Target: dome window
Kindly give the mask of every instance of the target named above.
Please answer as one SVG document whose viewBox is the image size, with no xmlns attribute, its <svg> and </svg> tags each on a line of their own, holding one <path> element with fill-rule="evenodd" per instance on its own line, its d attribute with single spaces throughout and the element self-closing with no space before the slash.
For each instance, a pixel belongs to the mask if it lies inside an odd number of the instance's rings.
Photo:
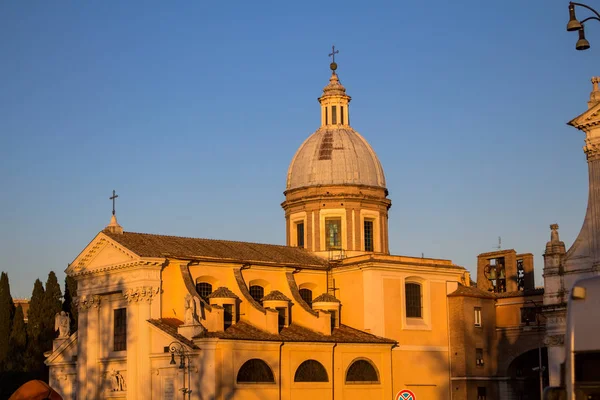
<svg viewBox="0 0 600 400">
<path fill-rule="evenodd" d="M 304 248 L 304 223 L 302 222 L 298 222 L 300 223 L 296 223 L 296 239 L 297 247 L 302 248 Z"/>
<path fill-rule="evenodd" d="M 336 106 L 332 106 L 331 108 L 332 112 L 332 123 L 333 125 L 337 124 L 337 108 Z"/>
<path fill-rule="evenodd" d="M 340 120 L 341 124 L 344 124 L 344 107 L 342 106 L 340 106 Z"/>
<path fill-rule="evenodd" d="M 374 251 L 373 232 L 374 232 L 373 227 L 373 220 L 364 219 L 364 250 L 367 251 Z"/>
<path fill-rule="evenodd" d="M 342 229 L 341 218 L 325 218 L 326 242 L 326 250 L 334 250 L 341 249 L 341 241 Z"/>
</svg>

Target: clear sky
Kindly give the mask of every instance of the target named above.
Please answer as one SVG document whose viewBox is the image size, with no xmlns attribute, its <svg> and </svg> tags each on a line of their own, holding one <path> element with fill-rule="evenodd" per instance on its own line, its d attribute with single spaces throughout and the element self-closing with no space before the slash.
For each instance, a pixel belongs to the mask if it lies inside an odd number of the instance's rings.
<svg viewBox="0 0 600 400">
<path fill-rule="evenodd" d="M 0 270 L 8 271 L 13 297 L 30 297 L 35 277 L 45 281 L 51 269 L 63 280 L 66 266 L 110 220 L 112 189 L 118 190 L 117 214 L 123 229 L 130 231 L 285 244 L 285 223 L 281 204 L 288 165 L 300 144 L 320 125 L 318 97 L 328 81 L 331 44 L 338 48 L 339 77 L 353 99 L 350 107 L 352 126 L 370 142 L 383 164 L 392 203 L 389 218 L 391 253 L 445 258 L 474 271 L 477 253 L 494 250 L 500 235 L 503 248 L 535 253 L 536 285 L 542 285 L 543 252 L 551 223 L 559 222 L 561 238 L 569 248 L 582 225 L 587 199 L 587 166 L 582 149 L 584 134 L 564 124 L 587 109 L 591 75 L 600 74 L 600 25 L 591 20 L 586 29 L 592 48 L 582 53 L 573 49 L 578 35 L 566 32 L 568 1 L 378 1 L 222 1 L 96 1 L 0 2 Z"/>
</svg>

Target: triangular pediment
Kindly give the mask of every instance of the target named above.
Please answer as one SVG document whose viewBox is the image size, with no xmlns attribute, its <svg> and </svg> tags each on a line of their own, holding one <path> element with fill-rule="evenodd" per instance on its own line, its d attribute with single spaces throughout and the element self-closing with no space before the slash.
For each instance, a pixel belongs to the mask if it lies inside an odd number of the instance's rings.
<svg viewBox="0 0 600 400">
<path fill-rule="evenodd" d="M 76 362 L 77 350 L 77 343 L 78 333 L 76 332 L 69 337 L 63 340 L 57 339 L 55 341 L 54 346 L 58 345 L 55 350 L 50 353 L 45 361 L 46 365 L 72 363 L 74 364 Z"/>
<path fill-rule="evenodd" d="M 69 266 L 65 272 L 69 275 L 84 273 L 92 273 L 95 271 L 103 271 L 120 265 L 132 263 L 140 260 L 139 256 L 101 232 L 86 246 L 86 247 Z"/>
<path fill-rule="evenodd" d="M 567 124 L 579 129 L 585 127 L 586 125 L 600 123 L 600 102 L 567 123 Z"/>
</svg>

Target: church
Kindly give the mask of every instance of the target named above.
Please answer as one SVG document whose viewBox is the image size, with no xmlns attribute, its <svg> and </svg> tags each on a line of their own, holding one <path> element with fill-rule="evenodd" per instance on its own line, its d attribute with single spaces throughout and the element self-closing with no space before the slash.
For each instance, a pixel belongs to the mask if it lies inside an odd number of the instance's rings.
<svg viewBox="0 0 600 400">
<path fill-rule="evenodd" d="M 451 375 L 450 312 L 448 295 L 472 284 L 468 270 L 447 260 L 389 254 L 388 213 L 391 206 L 383 168 L 372 146 L 350 126 L 350 97 L 341 83 L 333 61 L 329 81 L 318 100 L 320 104 L 320 127 L 301 144 L 289 166 L 282 207 L 285 214 L 286 246 L 129 232 L 118 223 L 114 211 L 108 227 L 98 233 L 65 270 L 77 281 L 78 331 L 58 338 L 45 360 L 50 369 L 50 384 L 66 399 L 292 399 L 391 399 L 399 393 L 410 393 L 417 399 L 452 399 Z"/>
</svg>

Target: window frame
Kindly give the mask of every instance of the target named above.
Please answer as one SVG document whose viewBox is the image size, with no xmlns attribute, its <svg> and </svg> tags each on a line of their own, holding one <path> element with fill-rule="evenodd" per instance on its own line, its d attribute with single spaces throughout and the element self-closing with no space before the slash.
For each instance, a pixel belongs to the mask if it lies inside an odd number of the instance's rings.
<svg viewBox="0 0 600 400">
<path fill-rule="evenodd" d="M 478 306 L 477 306 L 475 307 L 474 308 L 474 326 L 477 327 L 482 327 L 482 307 Z"/>
<path fill-rule="evenodd" d="M 347 367 L 344 376 L 344 385 L 376 385 L 381 384 L 381 377 L 377 367 L 374 362 L 369 359 L 361 357 L 362 358 L 357 358 L 350 362 Z M 356 380 L 350 381 L 348 379 L 348 375 L 352 367 L 359 362 L 365 362 L 370 365 L 373 369 L 377 377 L 377 381 L 366 381 L 368 380 L 360 381 Z"/>
<path fill-rule="evenodd" d="M 112 352 L 122 352 L 127 351 L 127 307 L 121 307 L 113 309 L 113 333 Z M 120 338 L 118 342 L 116 338 Z M 120 324 L 119 321 L 123 321 Z M 119 345 L 117 348 L 117 342 Z"/>
<path fill-rule="evenodd" d="M 474 364 L 478 367 L 484 367 L 484 355 L 483 348 L 476 348 L 475 351 L 475 357 L 476 363 Z"/>
<path fill-rule="evenodd" d="M 241 366 L 237 369 L 236 378 L 236 385 L 273 385 L 277 383 L 275 378 L 275 374 L 273 373 L 273 369 L 265 360 L 258 358 L 250 358 L 240 365 Z M 248 363 L 254 362 L 253 364 L 257 363 L 253 361 L 257 361 L 268 368 L 269 373 L 272 380 L 266 381 L 240 381 L 240 374 L 245 367 L 249 364 L 250 371 L 256 370 L 255 365 L 250 364 Z"/>
<path fill-rule="evenodd" d="M 423 319 L 423 291 L 422 284 L 418 282 L 406 281 L 404 285 L 405 299 L 405 313 L 407 319 Z M 418 288 L 418 306 L 414 304 L 409 304 L 409 286 L 412 288 Z M 410 298 L 410 303 L 414 303 L 414 298 Z M 416 310 L 418 311 L 418 315 L 414 315 Z M 409 314 L 409 310 L 411 311 Z"/>
<path fill-rule="evenodd" d="M 313 291 L 309 288 L 303 287 L 304 288 L 300 288 L 299 291 L 300 296 L 305 302 L 308 306 L 312 308 Z M 306 293 L 306 291 L 310 292 L 310 301 L 307 301 L 306 297 L 302 295 L 304 294 L 302 293 Z"/>
<path fill-rule="evenodd" d="M 430 282 L 430 281 L 419 276 L 412 275 L 403 278 L 400 283 L 402 319 L 402 330 L 421 330 L 432 331 L 431 316 Z M 421 285 L 421 302 L 422 318 L 417 318 L 407 317 L 406 312 L 406 301 L 405 284 L 407 283 L 416 283 Z"/>
<path fill-rule="evenodd" d="M 364 251 L 374 252 L 375 247 L 374 244 L 374 220 L 366 217 L 363 221 L 363 245 Z M 370 226 L 369 230 L 367 228 L 368 224 Z"/>
<path fill-rule="evenodd" d="M 352 250 L 353 248 L 348 248 L 348 224 L 346 216 L 347 211 L 343 208 L 336 209 L 323 209 L 319 211 L 319 240 L 318 244 L 319 246 L 318 251 L 336 251 L 336 249 L 329 250 L 327 246 L 325 219 L 336 218 L 341 219 L 341 232 L 340 236 L 341 244 L 341 250 Z"/>
<path fill-rule="evenodd" d="M 327 383 L 330 381 L 328 372 L 324 365 L 320 362 L 316 360 L 312 359 L 308 359 L 300 363 L 296 369 L 294 373 L 294 383 Z M 299 372 L 304 373 L 309 366 L 313 366 L 318 370 L 313 373 L 313 376 L 321 374 L 321 376 L 317 379 L 310 380 L 302 378 L 302 380 L 298 380 L 299 376 Z M 324 376 L 322 375 L 324 372 Z M 326 378 L 323 380 L 322 378 Z"/>
<path fill-rule="evenodd" d="M 204 281 L 197 281 L 196 284 L 196 291 L 199 296 L 206 302 L 208 303 L 209 301 L 208 297 L 213 291 L 213 287 L 212 283 Z M 206 285 L 210 286 L 210 293 L 207 294 L 203 296 L 200 290 L 199 289 L 200 285 Z"/>
<path fill-rule="evenodd" d="M 264 296 L 265 291 L 265 287 L 261 285 L 257 284 L 255 284 L 250 286 L 249 285 L 248 291 L 249 289 L 250 296 L 258 303 L 262 306 L 263 304 L 262 300 L 261 300 Z M 258 288 L 256 287 L 261 288 L 262 292 L 262 294 L 258 300 L 253 294 L 253 288 Z"/>
</svg>

